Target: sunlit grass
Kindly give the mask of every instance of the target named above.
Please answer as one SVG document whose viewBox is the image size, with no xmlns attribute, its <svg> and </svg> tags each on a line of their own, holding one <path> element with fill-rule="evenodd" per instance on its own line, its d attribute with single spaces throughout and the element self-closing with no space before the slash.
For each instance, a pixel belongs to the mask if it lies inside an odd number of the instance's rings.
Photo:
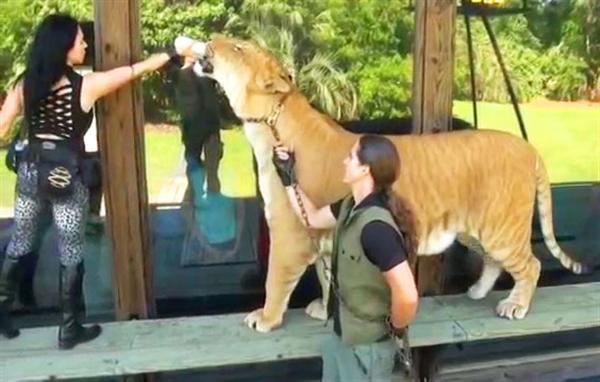
<svg viewBox="0 0 600 382">
<path fill-rule="evenodd" d="M 600 181 L 600 106 L 571 105 L 562 103 L 544 103 L 539 105 L 527 104 L 521 107 L 530 141 L 540 152 L 546 163 L 553 183 L 580 181 Z M 252 167 L 252 152 L 240 128 L 222 131 L 222 140 L 224 144 L 224 155 L 220 163 L 219 172 L 223 194 L 233 197 L 243 197 L 255 195 L 256 182 Z M 165 129 L 147 129 L 145 135 L 147 176 L 149 195 L 155 195 L 160 192 L 162 186 L 183 167 L 183 149 L 178 128 L 172 127 Z M 511 104 L 479 103 L 479 127 L 506 131 L 520 136 L 518 125 Z M 0 209 L 13 206 L 15 177 L 4 165 L 6 150 L 0 150 Z M 457 100 L 454 104 L 454 114 L 471 121 L 471 103 Z"/>
<path fill-rule="evenodd" d="M 551 182 L 556 183 L 580 181 L 600 181 L 600 105 L 586 104 L 543 103 L 539 105 L 533 104 L 526 104 L 521 106 L 523 117 L 530 142 L 536 147 L 541 154 L 549 171 Z M 480 128 L 500 130 L 510 132 L 516 135 L 521 135 L 516 117 L 510 104 L 478 103 L 478 116 Z M 454 114 L 471 121 L 472 111 L 471 102 L 454 101 Z"/>
</svg>

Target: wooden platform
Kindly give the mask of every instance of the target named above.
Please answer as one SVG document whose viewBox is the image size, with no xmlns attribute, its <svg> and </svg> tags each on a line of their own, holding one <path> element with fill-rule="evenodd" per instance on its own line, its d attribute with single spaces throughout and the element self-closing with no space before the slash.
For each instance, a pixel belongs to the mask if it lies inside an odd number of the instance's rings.
<svg viewBox="0 0 600 382">
<path fill-rule="evenodd" d="M 243 314 L 106 323 L 102 337 L 71 351 L 59 351 L 56 347 L 57 327 L 49 327 L 24 330 L 19 338 L 12 340 L 0 339 L 0 374 L 2 381 L 40 380 L 107 376 L 192 369 L 219 366 L 318 357 L 320 339 L 331 331 L 323 323 L 309 318 L 300 310 L 288 312 L 283 328 L 267 334 L 254 333 L 243 324 Z M 422 299 L 417 320 L 411 327 L 410 338 L 413 347 L 510 337 L 580 329 L 600 326 L 600 282 L 583 284 L 541 288 L 536 294 L 533 307 L 525 320 L 510 321 L 496 317 L 494 311 L 495 303 L 506 295 L 507 291 L 494 292 L 482 301 L 472 301 L 463 295 L 430 297 Z"/>
</svg>

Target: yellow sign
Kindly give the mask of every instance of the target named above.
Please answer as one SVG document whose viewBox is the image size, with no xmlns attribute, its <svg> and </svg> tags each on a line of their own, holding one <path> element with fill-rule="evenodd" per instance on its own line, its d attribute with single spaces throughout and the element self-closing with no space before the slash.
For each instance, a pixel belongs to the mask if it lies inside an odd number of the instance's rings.
<svg viewBox="0 0 600 382">
<path fill-rule="evenodd" d="M 505 0 L 470 0 L 470 3 L 475 4 L 487 5 L 494 6 L 500 6 L 504 4 L 505 2 Z"/>
</svg>

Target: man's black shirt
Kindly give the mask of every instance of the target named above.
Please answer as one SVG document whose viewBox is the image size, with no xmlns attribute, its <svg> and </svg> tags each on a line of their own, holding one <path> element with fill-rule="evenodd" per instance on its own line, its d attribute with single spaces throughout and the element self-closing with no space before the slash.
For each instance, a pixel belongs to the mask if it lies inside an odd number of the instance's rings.
<svg viewBox="0 0 600 382">
<path fill-rule="evenodd" d="M 388 224 L 382 221 L 376 221 L 366 224 L 361 233 L 361 244 L 367 258 L 383 272 L 388 271 L 394 267 L 407 259 L 402 238 L 394 228 Z M 371 193 L 357 205 L 353 208 L 358 209 L 365 207 L 376 206 L 388 209 L 384 199 L 380 193 Z M 342 201 L 341 200 L 329 206 L 333 215 L 337 219 L 339 215 Z"/>
</svg>

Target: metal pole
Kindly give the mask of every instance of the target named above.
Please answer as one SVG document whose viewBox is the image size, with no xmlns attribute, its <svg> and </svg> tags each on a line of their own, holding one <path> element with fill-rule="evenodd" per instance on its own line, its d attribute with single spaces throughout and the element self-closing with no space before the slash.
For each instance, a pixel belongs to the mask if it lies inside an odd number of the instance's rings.
<svg viewBox="0 0 600 382">
<path fill-rule="evenodd" d="M 476 87 L 475 74 L 474 61 L 474 57 L 470 17 L 466 12 L 464 15 L 467 35 L 469 66 L 470 72 L 471 92 L 473 111 L 474 126 L 477 130 L 478 127 L 478 115 L 477 110 Z"/>
<path fill-rule="evenodd" d="M 505 66 L 502 57 L 498 44 L 490 24 L 489 20 L 485 14 L 481 14 L 481 17 L 493 47 L 496 56 L 502 72 L 510 97 L 514 109 L 517 117 L 522 136 L 526 140 L 528 140 L 527 132 L 526 131 L 516 95 L 513 88 Z"/>
</svg>

